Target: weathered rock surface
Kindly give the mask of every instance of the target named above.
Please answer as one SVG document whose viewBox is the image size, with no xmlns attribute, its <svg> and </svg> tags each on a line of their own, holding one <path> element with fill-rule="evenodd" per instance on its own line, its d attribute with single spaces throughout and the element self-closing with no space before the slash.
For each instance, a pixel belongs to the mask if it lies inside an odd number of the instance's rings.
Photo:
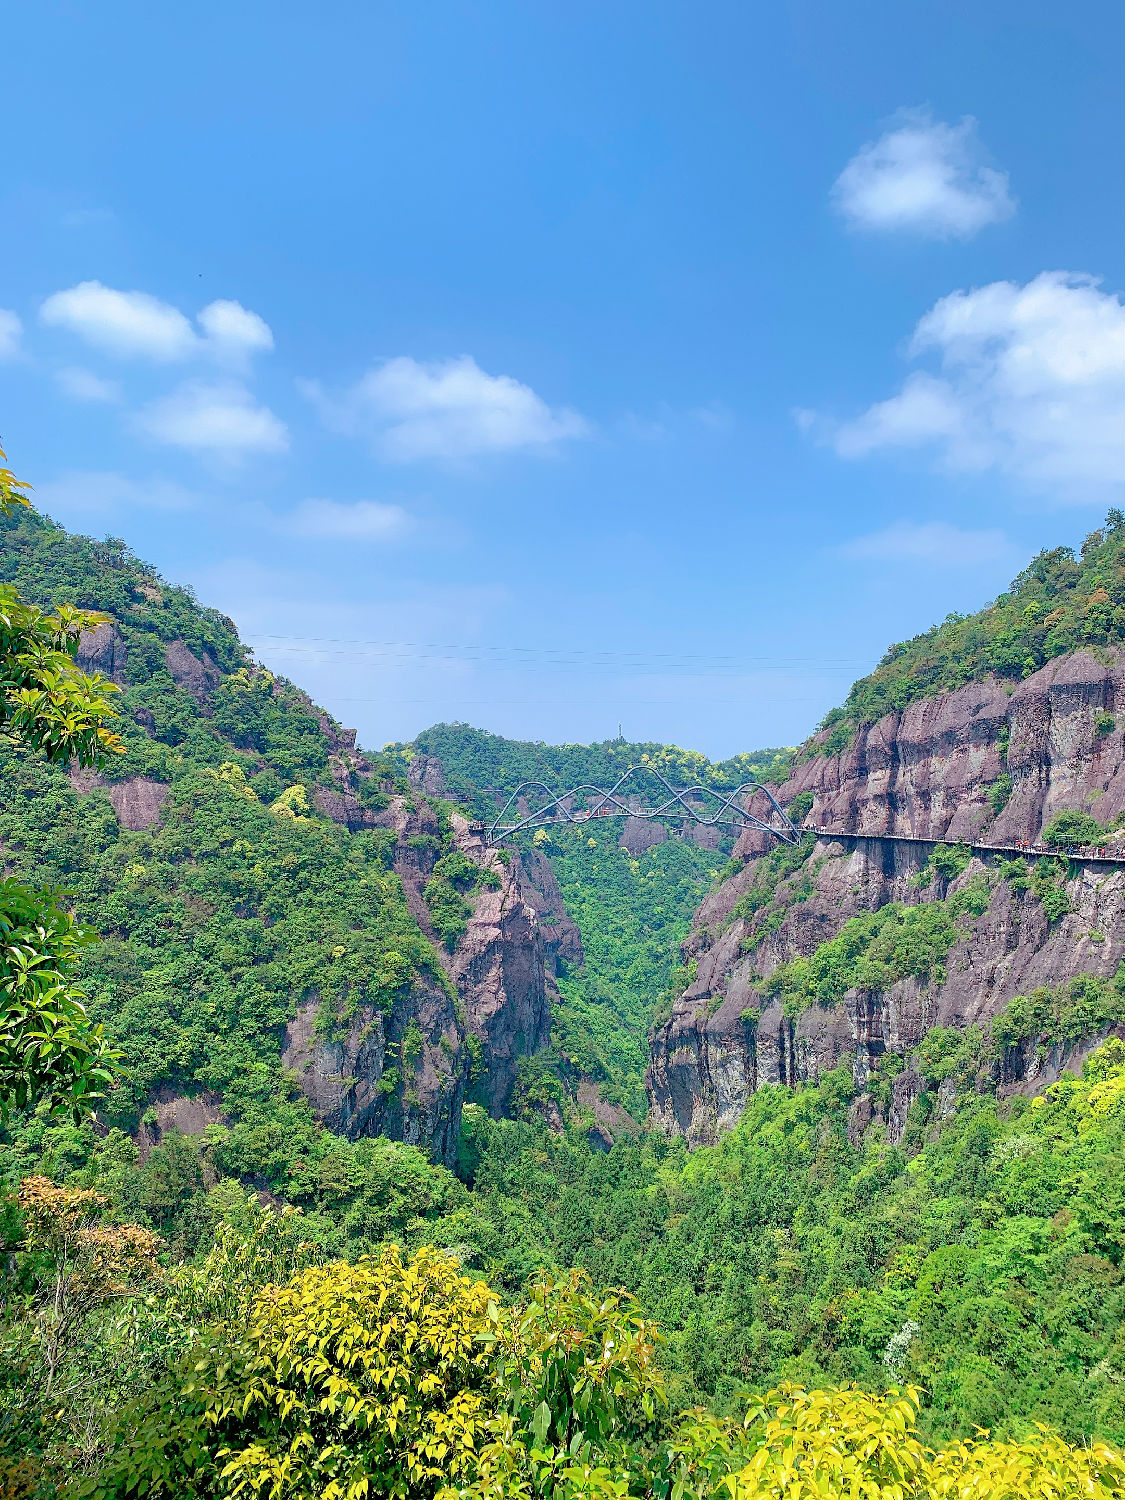
<svg viewBox="0 0 1125 1500">
<path fill-rule="evenodd" d="M 580 932 L 567 911 L 550 861 L 537 850 L 532 850 L 526 858 L 521 859 L 522 881 L 521 888 L 524 899 L 536 912 L 540 930 L 548 955 L 576 968 L 585 961 Z"/>
<path fill-rule="evenodd" d="M 73 765 L 70 770 L 70 780 L 76 791 L 84 794 L 96 789 L 104 790 L 112 804 L 119 823 L 124 828 L 137 831 L 153 826 L 161 821 L 162 811 L 170 791 L 169 785 L 144 777 L 136 777 L 110 783 L 93 771 Z"/>
<path fill-rule="evenodd" d="M 287 1027 L 282 1060 L 328 1129 L 352 1137 L 383 1135 L 418 1146 L 449 1167 L 455 1163 L 466 1077 L 464 1037 L 452 998 L 439 986 L 431 982 L 416 984 L 409 1003 L 388 1016 L 368 1008 L 355 1017 L 343 1038 L 317 1033 L 318 1001 L 308 1000 Z M 422 1035 L 421 1055 L 402 1062 L 402 1041 L 412 1021 Z M 399 1075 L 409 1070 L 410 1082 L 402 1089 Z"/>
<path fill-rule="evenodd" d="M 633 857 L 637 858 L 649 849 L 665 841 L 668 836 L 667 831 L 660 822 L 629 816 L 625 821 L 618 843 Z"/>
<path fill-rule="evenodd" d="M 416 754 L 410 764 L 407 773 L 410 783 L 424 793 L 438 797 L 447 795 L 447 790 L 442 763 L 438 757 Z"/>
<path fill-rule="evenodd" d="M 467 929 L 451 953 L 442 946 L 431 924 L 424 892 L 441 849 L 440 826 L 431 806 L 396 795 L 383 812 L 365 815 L 365 823 L 395 830 L 394 866 L 411 912 L 431 941 L 451 984 L 448 989 L 431 982 L 416 982 L 412 995 L 388 1017 L 368 1009 L 355 1017 L 345 1037 L 316 1035 L 317 1003 L 310 1002 L 289 1026 L 283 1058 L 320 1117 L 333 1129 L 351 1136 L 386 1134 L 424 1147 L 449 1166 L 455 1160 L 462 1105 L 468 1090 L 495 1115 L 503 1114 L 510 1101 L 519 1060 L 547 1045 L 554 985 L 548 942 L 537 908 L 524 898 L 531 884 L 516 853 L 507 862 L 470 832 L 468 822 L 456 814 L 451 821 L 455 846 L 499 882 L 472 893 Z M 412 1021 L 422 1035 L 421 1055 L 409 1062 L 409 1080 L 404 1090 L 386 1077 L 389 1067 L 407 1072 L 400 1059 L 400 1042 Z M 317 802 L 328 812 L 324 799 L 338 796 L 319 788 Z"/>
<path fill-rule="evenodd" d="M 144 777 L 136 777 L 107 785 L 106 790 L 121 826 L 136 831 L 156 825 L 161 821 L 162 811 L 170 791 L 169 785 Z"/>
<path fill-rule="evenodd" d="M 117 626 L 111 622 L 106 622 L 80 634 L 76 656 L 76 665 L 87 673 L 99 672 L 120 685 L 124 684 L 127 661 L 124 641 Z"/>
<path fill-rule="evenodd" d="M 848 834 L 994 842 L 1035 841 L 1044 823 L 1064 808 L 1084 808 L 1106 822 L 1125 809 L 1125 755 L 1120 727 L 1106 731 L 1104 715 L 1125 713 L 1125 654 L 1080 652 L 1057 660 L 1011 690 L 999 681 L 976 684 L 918 703 L 862 729 L 847 752 L 806 760 L 777 795 L 784 805 L 803 791 L 813 793 L 808 826 L 841 831 L 843 838 L 820 837 L 807 867 L 816 873 L 810 895 L 793 900 L 800 874 L 781 884 L 774 904 L 787 906 L 781 925 L 744 954 L 744 942 L 762 918 L 733 918 L 734 907 L 757 879 L 768 837 L 747 832 L 736 849 L 747 864 L 704 900 L 683 951 L 698 963 L 697 976 L 652 1039 L 647 1083 L 653 1122 L 699 1145 L 735 1125 L 751 1094 L 764 1083 L 796 1084 L 850 1060 L 859 1088 L 886 1049 L 907 1055 L 931 1026 L 985 1025 L 1016 995 L 1087 972 L 1111 977 L 1125 958 L 1125 870 L 1111 866 L 1077 865 L 1066 889 L 1074 911 L 1050 925 L 1033 892 L 1016 892 L 998 876 L 996 857 L 975 858 L 958 884 L 987 869 L 994 886 L 988 908 L 950 952 L 943 983 L 899 982 L 882 994 L 851 993 L 834 1010 L 815 1007 L 793 1020 L 762 992 L 761 980 L 785 962 L 832 938 L 850 917 L 894 901 L 910 903 L 947 895 L 938 883 L 920 891 L 911 879 L 929 856 L 927 846 L 851 839 Z M 1053 1081 L 1061 1068 L 1078 1066 L 1088 1048 L 1078 1047 L 1030 1070 L 1035 1052 L 1009 1061 L 1011 1087 Z M 898 1139 L 921 1080 L 909 1069 L 898 1076 L 886 1127 Z M 1012 780 L 1011 797 L 997 814 L 989 790 L 1005 770 Z"/>
<path fill-rule="evenodd" d="M 165 654 L 168 671 L 177 685 L 192 695 L 206 712 L 211 694 L 220 681 L 222 674 L 216 663 L 205 653 L 203 658 L 197 657 L 181 639 L 166 643 Z"/>
</svg>

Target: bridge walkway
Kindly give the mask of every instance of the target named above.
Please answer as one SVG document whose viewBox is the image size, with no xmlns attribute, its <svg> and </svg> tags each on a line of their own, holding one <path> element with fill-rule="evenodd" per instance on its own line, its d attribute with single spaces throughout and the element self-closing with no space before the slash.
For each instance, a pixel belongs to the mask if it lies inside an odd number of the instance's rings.
<svg viewBox="0 0 1125 1500">
<path fill-rule="evenodd" d="M 1110 852 L 1106 846 L 1069 846 L 1061 847 L 1027 843 L 1003 843 L 956 841 L 889 834 L 865 834 L 835 830 L 806 825 L 801 831 L 815 833 L 819 838 L 836 841 L 887 842 L 934 848 L 941 844 L 960 843 L 975 853 L 1005 854 L 1011 857 L 1037 858 L 1042 857 L 1065 857 L 1077 862 L 1096 864 L 1125 865 L 1125 850 L 1118 853 Z"/>
</svg>

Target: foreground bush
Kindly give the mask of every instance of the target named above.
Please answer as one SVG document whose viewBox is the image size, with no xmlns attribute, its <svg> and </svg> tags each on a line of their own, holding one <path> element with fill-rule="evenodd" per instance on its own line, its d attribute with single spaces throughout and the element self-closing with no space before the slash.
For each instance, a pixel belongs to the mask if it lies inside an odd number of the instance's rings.
<svg viewBox="0 0 1125 1500">
<path fill-rule="evenodd" d="M 857 1389 L 811 1391 L 789 1384 L 750 1402 L 742 1420 L 670 1412 L 656 1358 L 661 1336 L 623 1292 L 595 1293 L 581 1272 L 533 1282 L 523 1307 L 503 1310 L 486 1284 L 463 1276 L 455 1259 L 430 1248 L 405 1261 L 393 1246 L 379 1257 L 300 1270 L 282 1287 L 264 1286 L 242 1316 L 214 1326 L 178 1370 L 113 1424 L 101 1473 L 73 1488 L 86 1497 L 244 1497 L 249 1500 L 585 1500 L 651 1496 L 659 1500 L 1013 1500 L 1106 1500 L 1125 1497 L 1125 1460 L 1107 1445 L 1075 1448 L 1044 1428 L 1025 1442 L 971 1441 L 935 1452 L 917 1434 L 920 1395 L 913 1389 L 876 1396 Z"/>
</svg>

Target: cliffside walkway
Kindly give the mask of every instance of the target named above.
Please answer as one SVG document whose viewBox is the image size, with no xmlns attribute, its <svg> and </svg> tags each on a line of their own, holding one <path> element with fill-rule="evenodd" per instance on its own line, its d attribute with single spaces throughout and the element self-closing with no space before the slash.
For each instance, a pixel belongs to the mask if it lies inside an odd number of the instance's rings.
<svg viewBox="0 0 1125 1500">
<path fill-rule="evenodd" d="M 1038 858 L 1043 857 L 1064 857 L 1079 863 L 1125 865 L 1125 852 L 1109 852 L 1107 846 L 1054 846 L 1026 843 L 996 843 L 924 838 L 906 835 L 855 833 L 807 825 L 802 828 L 802 833 L 813 833 L 819 838 L 830 840 L 893 843 L 934 848 L 942 844 L 967 847 L 974 853 L 1004 854 L 1010 857 Z"/>
</svg>

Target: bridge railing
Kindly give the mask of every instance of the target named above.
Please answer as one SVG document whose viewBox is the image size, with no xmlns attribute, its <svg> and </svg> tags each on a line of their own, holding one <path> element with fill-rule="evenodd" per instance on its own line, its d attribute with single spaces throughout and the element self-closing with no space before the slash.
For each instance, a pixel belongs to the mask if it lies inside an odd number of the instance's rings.
<svg viewBox="0 0 1125 1500">
<path fill-rule="evenodd" d="M 584 823 L 606 817 L 630 817 L 653 821 L 678 821 L 742 831 L 750 828 L 768 834 L 781 843 L 796 844 L 802 835 L 767 786 L 751 780 L 730 791 L 699 785 L 676 789 L 654 766 L 630 766 L 609 789 L 584 784 L 556 794 L 542 782 L 526 781 L 518 785 L 484 835 L 490 845 L 520 833 L 562 823 Z M 653 806 L 639 807 L 627 800 L 636 793 L 622 790 L 635 777 L 638 782 L 644 777 L 656 778 L 667 795 Z M 745 804 L 760 795 L 766 801 L 762 817 L 750 811 Z M 540 806 L 521 814 L 521 805 L 526 807 L 534 797 L 542 802 Z M 586 804 L 579 809 L 572 805 L 577 798 Z"/>
</svg>

